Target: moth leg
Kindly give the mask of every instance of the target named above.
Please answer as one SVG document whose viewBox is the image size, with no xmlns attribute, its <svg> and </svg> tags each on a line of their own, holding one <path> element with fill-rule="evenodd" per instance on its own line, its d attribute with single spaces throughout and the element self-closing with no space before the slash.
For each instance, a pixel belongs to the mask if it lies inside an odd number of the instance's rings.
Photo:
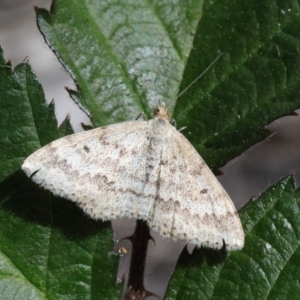
<svg viewBox="0 0 300 300">
<path fill-rule="evenodd" d="M 175 119 L 173 119 L 169 122 L 176 128 L 177 126 L 177 124 Z"/>
<path fill-rule="evenodd" d="M 187 128 L 187 126 L 185 126 L 181 128 L 178 130 L 180 132 Z"/>
<path fill-rule="evenodd" d="M 141 117 L 142 117 L 145 122 L 146 118 L 144 112 L 142 112 L 134 119 L 137 120 Z"/>
<path fill-rule="evenodd" d="M 176 120 L 174 119 L 172 119 L 170 123 L 176 128 L 177 127 Z M 187 126 L 185 126 L 183 127 L 178 130 L 179 132 L 187 128 Z"/>
</svg>

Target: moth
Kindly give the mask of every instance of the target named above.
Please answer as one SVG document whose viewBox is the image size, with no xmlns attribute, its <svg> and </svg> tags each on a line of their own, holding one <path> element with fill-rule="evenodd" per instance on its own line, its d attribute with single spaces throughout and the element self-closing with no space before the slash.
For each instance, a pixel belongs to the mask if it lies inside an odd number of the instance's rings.
<svg viewBox="0 0 300 300">
<path fill-rule="evenodd" d="M 25 173 L 35 182 L 58 196 L 66 198 L 78 204 L 92 219 L 110 220 L 119 217 L 127 217 L 145 220 L 150 228 L 158 232 L 161 236 L 173 240 L 185 240 L 194 245 L 220 249 L 226 244 L 226 249 L 231 250 L 241 249 L 244 245 L 244 232 L 237 212 L 230 198 L 204 161 L 187 139 L 169 121 L 170 115 L 163 102 L 155 108 L 153 119 L 147 121 L 143 120 L 128 121 L 74 134 L 54 141 L 35 152 L 26 159 L 22 167 Z"/>
</svg>

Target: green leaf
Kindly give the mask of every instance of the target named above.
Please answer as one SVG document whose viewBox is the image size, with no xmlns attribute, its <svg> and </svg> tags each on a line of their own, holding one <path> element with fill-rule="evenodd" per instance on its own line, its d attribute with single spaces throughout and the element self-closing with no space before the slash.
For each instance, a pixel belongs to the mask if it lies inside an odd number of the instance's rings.
<svg viewBox="0 0 300 300">
<path fill-rule="evenodd" d="M 10 66 L 6 66 L 1 51 L 0 56 L 0 93 L 2 97 L 0 104 L 0 123 L 1 142 L 0 153 L 1 161 L 0 180 L 0 283 L 1 299 L 68 299 L 86 299 L 87 295 L 103 299 L 120 299 L 120 289 L 115 286 L 115 273 L 107 274 L 107 270 L 116 270 L 118 257 L 112 253 L 113 245 L 112 234 L 109 223 L 96 222 L 87 217 L 70 201 L 53 197 L 50 193 L 40 189 L 20 170 L 20 166 L 28 155 L 50 141 L 71 133 L 70 126 L 67 119 L 58 130 L 55 117 L 53 104 L 47 107 L 42 89 L 30 67 L 26 62 L 17 66 L 12 75 Z"/>
<path fill-rule="evenodd" d="M 97 299 L 120 299 L 120 287 L 116 287 L 114 270 L 116 270 L 118 257 L 112 252 L 113 247 L 112 232 L 108 222 L 95 222 L 83 214 L 81 210 L 69 201 L 55 198 L 49 193 L 42 190 L 35 185 L 19 171 L 0 185 L 0 198 L 1 202 L 0 219 L 1 230 L 0 235 L 0 281 L 1 299 L 87 299 L 93 297 Z"/>
<path fill-rule="evenodd" d="M 51 14 L 42 10 L 38 15 L 38 23 L 47 40 L 56 51 L 68 70 L 70 69 L 78 83 L 82 94 L 82 101 L 92 114 L 95 125 L 100 125 L 133 119 L 143 110 L 151 118 L 151 111 L 158 101 L 164 101 L 173 113 L 179 127 L 188 126 L 184 133 L 212 168 L 219 167 L 268 135 L 264 127 L 276 118 L 289 114 L 300 107 L 298 93 L 300 86 L 299 7 L 296 1 L 279 2 L 231 1 L 206 1 L 202 10 L 202 1 L 183 1 L 176 5 L 168 1 L 147 2 L 139 1 L 132 2 L 86 1 L 56 1 Z M 176 101 L 176 96 L 179 89 L 184 90 L 220 53 L 224 53 L 210 70 Z M 133 74 L 133 69 L 128 60 L 140 74 L 139 78 Z"/>
<path fill-rule="evenodd" d="M 26 157 L 35 150 L 55 139 L 71 131 L 64 131 L 59 135 L 55 133 L 59 131 L 55 127 L 57 122 L 53 113 L 53 104 L 49 108 L 43 103 L 41 104 L 40 99 L 44 99 L 44 95 L 41 87 L 38 83 L 28 64 L 24 63 L 17 66 L 12 74 L 10 66 L 5 64 L 2 54 L 2 50 L 0 50 L 0 66 L 1 64 L 0 73 L 1 78 L 0 85 L 1 98 L 0 105 L 0 176 L 1 180 L 18 170 Z"/>
<path fill-rule="evenodd" d="M 79 87 L 78 97 L 92 115 L 95 126 L 133 119 L 143 110 L 149 117 L 156 103 L 163 100 L 174 114 L 178 127 L 188 126 L 184 133 L 210 165 L 215 168 L 266 136 L 263 126 L 276 118 L 293 112 L 299 106 L 299 2 L 214 1 L 191 1 L 122 2 L 100 1 L 56 1 L 52 12 L 38 11 L 38 23 L 45 37 L 66 67 L 73 75 Z M 56 198 L 37 187 L 18 170 L 26 156 L 50 141 L 70 132 L 67 120 L 61 130 L 57 129 L 52 106 L 46 107 L 42 91 L 27 63 L 18 66 L 13 75 L 8 67 L 0 67 L 0 131 L 1 135 L 0 164 L 0 292 L 4 299 L 120 299 L 121 288 L 115 285 L 118 258 L 111 252 L 113 248 L 112 232 L 108 223 L 90 221 L 72 202 Z M 299 193 L 290 181 L 284 181 L 243 210 L 242 219 L 246 233 L 245 250 L 232 253 L 221 265 L 214 252 L 198 250 L 191 256 L 183 255 L 173 278 L 167 295 L 167 299 L 290 299 L 294 299 L 299 292 L 297 268 L 299 237 L 297 224 Z M 193 81 L 222 51 L 222 56 L 202 78 L 176 101 L 176 95 Z M 135 75 L 131 64 L 139 71 L 140 76 Z M 6 64 L 0 54 L 0 66 Z M 208 264 L 203 258 L 212 255 Z M 123 52 L 131 63 L 125 60 Z"/>
<path fill-rule="evenodd" d="M 82 102 L 88 107 L 93 116 L 94 124 L 99 125 L 133 119 L 142 111 L 152 117 L 149 106 L 154 107 L 160 99 L 164 100 L 168 106 L 172 110 L 175 104 L 175 99 L 190 50 L 192 46 L 193 37 L 201 13 L 202 1 L 186 1 L 183 6 L 166 1 L 149 2 L 137 1 L 133 2 L 87 1 L 78 1 L 68 0 L 55 2 L 51 14 L 41 9 L 38 15 L 38 23 L 46 39 L 55 50 L 62 61 L 71 72 L 79 85 L 83 98 Z M 141 77 L 131 76 L 133 70 L 125 55 L 140 74 Z"/>
<path fill-rule="evenodd" d="M 179 126 L 188 126 L 189 133 L 188 137 L 208 164 L 213 167 L 222 165 L 265 137 L 268 133 L 264 130 L 264 126 L 284 115 L 291 114 L 300 107 L 298 93 L 300 85 L 300 50 L 299 46 L 300 28 L 299 1 L 226 1 L 206 1 L 203 11 L 203 16 L 196 32 L 193 49 L 190 55 L 181 86 L 185 87 L 214 59 L 219 52 L 223 52 L 222 57 L 208 74 L 193 86 L 176 105 L 175 113 Z"/>
<path fill-rule="evenodd" d="M 168 300 L 175 299 L 274 299 L 297 299 L 299 294 L 299 283 L 300 275 L 298 269 L 299 262 L 300 228 L 299 220 L 300 206 L 300 190 L 295 191 L 294 178 L 287 178 L 268 190 L 257 200 L 253 201 L 243 209 L 240 215 L 246 235 L 244 250 L 232 252 L 222 264 L 214 264 L 204 261 L 205 252 L 199 250 L 194 253 L 192 259 L 186 256 L 182 258 L 169 286 Z M 184 259 L 188 264 L 183 264 Z"/>
</svg>

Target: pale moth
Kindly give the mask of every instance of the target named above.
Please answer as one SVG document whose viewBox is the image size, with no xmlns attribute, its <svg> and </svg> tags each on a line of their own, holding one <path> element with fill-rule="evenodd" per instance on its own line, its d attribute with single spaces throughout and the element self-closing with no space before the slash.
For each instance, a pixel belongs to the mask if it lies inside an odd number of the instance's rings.
<svg viewBox="0 0 300 300">
<path fill-rule="evenodd" d="M 90 216 L 94 219 L 109 220 L 119 217 L 130 217 L 146 220 L 150 228 L 158 232 L 161 236 L 175 241 L 179 239 L 185 240 L 195 245 L 219 249 L 226 245 L 226 249 L 231 250 L 241 249 L 244 244 L 244 232 L 237 212 L 230 198 L 201 157 L 187 139 L 173 126 L 169 122 L 169 113 L 163 102 L 154 111 L 154 118 L 148 121 L 138 120 L 119 123 L 64 137 L 53 142 L 36 151 L 26 159 L 22 167 L 25 173 L 41 186 L 49 190 L 54 194 L 74 201 Z"/>
</svg>

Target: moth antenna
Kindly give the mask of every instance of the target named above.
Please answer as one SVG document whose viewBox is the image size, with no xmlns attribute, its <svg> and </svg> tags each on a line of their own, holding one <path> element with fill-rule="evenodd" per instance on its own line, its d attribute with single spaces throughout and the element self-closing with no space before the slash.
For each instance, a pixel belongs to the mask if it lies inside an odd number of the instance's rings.
<svg viewBox="0 0 300 300">
<path fill-rule="evenodd" d="M 132 67 L 138 78 L 140 78 L 143 83 L 145 83 L 145 82 L 142 77 L 140 73 L 138 71 L 133 65 L 122 49 L 117 43 L 113 42 L 119 50 L 123 55 L 126 60 L 130 65 Z M 154 100 L 154 96 L 150 89 L 148 88 L 146 84 L 144 84 L 144 88 L 145 87 L 147 91 Z"/>
<path fill-rule="evenodd" d="M 183 94 L 197 81 L 213 66 L 223 53 L 223 52 L 219 54 L 216 58 L 202 73 L 186 87 L 175 99 L 176 100 Z"/>
</svg>

